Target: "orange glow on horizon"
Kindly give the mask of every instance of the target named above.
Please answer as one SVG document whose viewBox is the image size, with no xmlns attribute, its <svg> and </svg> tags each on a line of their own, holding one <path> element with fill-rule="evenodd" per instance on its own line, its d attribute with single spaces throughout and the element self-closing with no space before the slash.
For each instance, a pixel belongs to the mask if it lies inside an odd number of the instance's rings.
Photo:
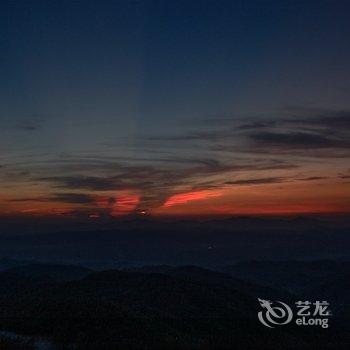
<svg viewBox="0 0 350 350">
<path fill-rule="evenodd" d="M 323 213 L 350 213 L 350 188 L 347 184 L 340 182 L 328 182 L 324 181 L 321 186 L 319 182 L 289 182 L 272 184 L 237 186 L 224 186 L 220 188 L 188 191 L 171 195 L 160 205 L 156 203 L 147 204 L 147 199 L 142 198 L 142 191 L 130 190 L 110 191 L 86 193 L 92 201 L 70 203 L 59 200 L 55 201 L 55 197 L 48 192 L 33 193 L 22 191 L 20 197 L 7 194 L 0 199 L 0 216 L 55 216 L 80 217 L 85 216 L 94 219 L 106 216 L 118 217 L 133 214 L 137 215 L 190 217 L 195 216 L 260 215 L 285 215 Z"/>
<path fill-rule="evenodd" d="M 75 211 L 70 208 L 64 209 L 66 208 L 32 208 L 30 209 L 24 209 L 20 211 L 20 213 L 25 215 L 40 216 L 52 216 L 69 215 L 73 213 Z"/>
</svg>

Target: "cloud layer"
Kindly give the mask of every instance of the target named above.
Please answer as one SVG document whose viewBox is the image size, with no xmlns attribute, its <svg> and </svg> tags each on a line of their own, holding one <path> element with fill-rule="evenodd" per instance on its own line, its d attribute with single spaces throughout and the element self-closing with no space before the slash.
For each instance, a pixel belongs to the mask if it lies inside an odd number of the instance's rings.
<svg viewBox="0 0 350 350">
<path fill-rule="evenodd" d="M 230 188 L 245 186 L 267 186 L 302 181 L 309 182 L 326 181 L 341 182 L 348 178 L 348 168 L 350 153 L 350 112 L 289 107 L 277 118 L 253 118 L 249 120 L 236 118 L 213 119 L 211 123 L 203 123 L 197 126 L 197 130 L 190 130 L 180 135 L 158 135 L 141 137 L 134 142 L 133 155 L 128 157 L 124 151 L 119 153 L 110 145 L 98 153 L 90 152 L 50 154 L 42 156 L 4 162 L 0 168 L 1 179 L 10 184 L 13 179 L 27 187 L 39 187 L 41 192 L 46 191 L 45 195 L 41 194 L 11 198 L 12 202 L 64 203 L 90 212 L 96 210 L 114 214 L 136 212 L 140 210 L 175 206 L 192 201 L 217 197 Z M 37 130 L 35 124 L 24 124 L 19 127 L 26 130 Z M 332 161 L 339 175 L 332 173 Z M 319 159 L 325 159 L 327 163 L 320 163 Z"/>
</svg>

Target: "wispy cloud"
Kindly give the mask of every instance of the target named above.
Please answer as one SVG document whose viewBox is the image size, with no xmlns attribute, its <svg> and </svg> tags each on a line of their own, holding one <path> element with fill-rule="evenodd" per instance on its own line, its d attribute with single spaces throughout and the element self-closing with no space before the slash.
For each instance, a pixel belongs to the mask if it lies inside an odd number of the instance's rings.
<svg viewBox="0 0 350 350">
<path fill-rule="evenodd" d="M 329 179 L 329 177 L 319 176 L 312 176 L 310 177 L 300 178 L 297 180 L 307 181 L 311 181 L 324 180 Z"/>
<path fill-rule="evenodd" d="M 42 120 L 40 119 L 33 118 L 31 119 L 24 119 L 20 121 L 15 125 L 14 129 L 18 130 L 29 131 L 36 131 L 41 129 L 43 124 Z"/>
<path fill-rule="evenodd" d="M 255 132 L 247 135 L 249 138 L 254 141 L 257 146 L 261 146 L 274 148 L 287 150 L 302 149 L 307 149 L 311 148 L 316 149 L 323 149 L 328 148 L 339 149 L 346 149 L 350 147 L 350 141 L 346 139 L 340 139 L 328 137 L 322 135 L 318 133 L 296 132 L 292 131 L 288 132 L 260 131 L 262 132 Z"/>
<path fill-rule="evenodd" d="M 263 178 L 245 179 L 232 181 L 228 181 L 224 183 L 227 185 L 253 185 L 270 184 L 281 183 L 287 181 L 287 179 L 280 177 L 270 177 L 268 178 Z"/>
<path fill-rule="evenodd" d="M 159 142 L 172 143 L 176 148 L 177 142 L 185 142 L 195 141 L 205 147 L 214 151 L 227 151 L 246 154 L 263 153 L 277 155 L 281 152 L 287 154 L 310 157 L 310 150 L 315 150 L 314 157 L 345 157 L 350 156 L 350 111 L 340 111 L 305 108 L 290 107 L 284 109 L 279 117 L 267 117 L 253 118 L 243 121 L 238 118 L 226 118 L 221 121 L 221 127 L 205 124 L 201 127 L 210 127 L 211 130 L 191 131 L 183 135 L 165 135 L 148 138 Z"/>
<path fill-rule="evenodd" d="M 87 176 L 82 174 L 55 176 L 49 176 L 36 178 L 37 181 L 48 183 L 53 188 L 61 190 L 86 190 L 95 192 L 108 191 L 121 191 L 126 190 L 141 194 L 140 206 L 150 206 L 159 205 L 169 197 L 174 195 L 179 191 L 186 191 L 203 190 L 216 187 L 223 184 L 221 178 L 230 177 L 234 174 L 245 172 L 254 172 L 270 170 L 290 169 L 298 166 L 281 160 L 243 159 L 225 163 L 214 159 L 205 159 L 201 160 L 196 160 L 193 165 L 187 161 L 181 166 L 168 165 L 164 164 L 160 166 L 152 164 L 140 166 L 128 166 L 119 164 L 114 166 L 114 175 L 102 176 Z M 65 200 L 72 197 L 63 194 L 62 197 L 56 197 L 56 200 Z M 210 185 L 203 180 L 211 177 L 218 178 L 211 181 Z M 85 201 L 89 199 L 73 196 L 72 199 Z M 100 164 L 99 171 L 103 170 L 103 164 Z M 106 169 L 110 170 L 110 164 L 109 162 Z"/>
<path fill-rule="evenodd" d="M 75 193 L 55 193 L 55 194 L 47 196 L 31 197 L 26 197 L 13 199 L 10 201 L 15 202 L 59 202 L 73 204 L 90 204 L 95 202 L 95 200 L 94 196 L 89 194 Z"/>
</svg>

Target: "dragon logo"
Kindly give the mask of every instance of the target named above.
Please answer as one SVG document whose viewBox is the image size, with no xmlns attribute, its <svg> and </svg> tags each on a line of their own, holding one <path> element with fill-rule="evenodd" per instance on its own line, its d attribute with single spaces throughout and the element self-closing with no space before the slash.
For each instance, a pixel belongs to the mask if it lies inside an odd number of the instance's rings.
<svg viewBox="0 0 350 350">
<path fill-rule="evenodd" d="M 267 327 L 274 328 L 274 325 L 283 325 L 287 324 L 291 321 L 293 317 L 293 313 L 290 307 L 286 304 L 280 301 L 274 302 L 268 301 L 270 300 L 265 300 L 258 298 L 260 304 L 264 311 L 258 312 L 258 317 L 261 323 Z M 279 306 L 274 306 L 273 303 L 278 303 Z"/>
</svg>

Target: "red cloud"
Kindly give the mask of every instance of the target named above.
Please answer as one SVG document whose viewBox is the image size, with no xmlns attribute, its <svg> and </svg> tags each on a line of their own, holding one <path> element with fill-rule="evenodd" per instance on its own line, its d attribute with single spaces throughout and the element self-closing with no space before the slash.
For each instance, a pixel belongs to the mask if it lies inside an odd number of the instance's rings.
<svg viewBox="0 0 350 350">
<path fill-rule="evenodd" d="M 202 200 L 214 197 L 218 197 L 222 195 L 222 191 L 220 191 L 201 190 L 203 191 L 196 191 L 179 194 L 174 195 L 167 199 L 165 203 L 162 205 L 165 207 L 169 207 L 181 204 L 188 203 L 186 202 L 193 201 Z"/>
<path fill-rule="evenodd" d="M 98 206 L 107 210 L 111 216 L 116 216 L 127 215 L 135 210 L 140 201 L 140 196 L 136 194 L 122 193 L 123 194 L 118 194 L 114 196 L 106 196 L 98 197 L 97 202 Z"/>
</svg>

